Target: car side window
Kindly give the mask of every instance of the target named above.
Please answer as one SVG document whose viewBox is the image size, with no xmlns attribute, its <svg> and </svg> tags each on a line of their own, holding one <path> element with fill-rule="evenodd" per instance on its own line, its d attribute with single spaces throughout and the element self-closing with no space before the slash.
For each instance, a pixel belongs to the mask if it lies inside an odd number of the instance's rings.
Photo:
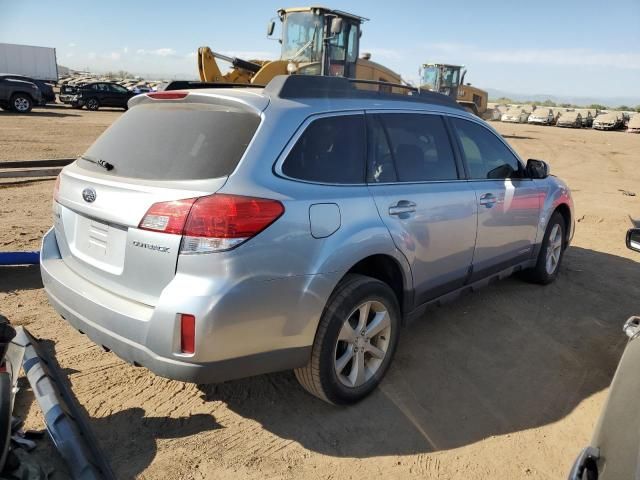
<svg viewBox="0 0 640 480">
<path fill-rule="evenodd" d="M 307 181 L 327 183 L 346 184 L 355 184 L 364 183 L 365 159 L 365 125 L 364 114 L 344 115 L 319 118 L 310 123 L 286 158 L 282 167 L 282 172 L 289 177 Z"/>
<path fill-rule="evenodd" d="M 491 131 L 473 122 L 456 118 L 452 118 L 454 129 L 458 137 L 471 179 L 494 179 L 521 178 L 523 173 L 522 165 L 517 158 L 504 143 L 499 140 Z"/>
<path fill-rule="evenodd" d="M 370 124 L 370 133 L 368 171 L 368 183 L 436 181 L 455 180 L 459 178 L 450 141 L 442 118 L 437 115 L 394 113 L 374 115 Z"/>
<path fill-rule="evenodd" d="M 118 85 L 112 84 L 114 85 L 110 85 L 110 87 L 113 92 L 120 93 L 126 93 L 127 91 L 125 88 L 119 85 Z"/>
</svg>

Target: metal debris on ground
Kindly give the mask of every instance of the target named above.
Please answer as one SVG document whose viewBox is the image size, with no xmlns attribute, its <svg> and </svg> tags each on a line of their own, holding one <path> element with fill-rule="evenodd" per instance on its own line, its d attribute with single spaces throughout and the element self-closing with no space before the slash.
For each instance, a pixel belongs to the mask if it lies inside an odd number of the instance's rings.
<svg viewBox="0 0 640 480">
<path fill-rule="evenodd" d="M 636 196 L 636 194 L 637 193 L 622 189 L 619 189 L 620 193 L 621 191 L 623 195 L 628 196 Z"/>
</svg>

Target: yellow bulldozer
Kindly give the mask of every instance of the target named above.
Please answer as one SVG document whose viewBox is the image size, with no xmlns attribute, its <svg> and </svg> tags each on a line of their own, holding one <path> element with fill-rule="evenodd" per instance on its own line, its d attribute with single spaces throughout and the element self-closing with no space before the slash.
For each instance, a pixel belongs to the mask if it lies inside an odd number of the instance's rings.
<svg viewBox="0 0 640 480">
<path fill-rule="evenodd" d="M 232 83 L 266 85 L 274 76 L 285 74 L 324 75 L 352 78 L 366 81 L 358 83 L 358 88 L 386 91 L 402 92 L 400 75 L 381 65 L 370 60 L 370 54 L 359 55 L 359 47 L 362 23 L 368 19 L 342 11 L 314 6 L 308 7 L 279 9 L 277 13 L 282 26 L 280 59 L 271 61 L 261 60 L 245 60 L 215 52 L 208 47 L 199 47 L 198 52 L 198 65 L 200 78 L 202 82 Z M 223 74 L 216 60 L 222 60 L 231 63 L 229 71 Z M 267 35 L 272 37 L 275 27 L 275 19 L 268 23 Z"/>
<path fill-rule="evenodd" d="M 421 84 L 420 88 L 441 93 L 449 96 L 456 100 L 458 104 L 462 106 L 479 117 L 484 118 L 487 114 L 488 92 L 468 84 L 464 85 L 464 80 L 466 73 L 464 66 L 432 63 L 422 64 Z"/>
</svg>

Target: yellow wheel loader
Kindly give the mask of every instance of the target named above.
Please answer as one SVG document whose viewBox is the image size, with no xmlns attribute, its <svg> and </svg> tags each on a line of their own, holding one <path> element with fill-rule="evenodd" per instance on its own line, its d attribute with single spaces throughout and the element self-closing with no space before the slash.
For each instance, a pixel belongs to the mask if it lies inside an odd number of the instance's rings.
<svg viewBox="0 0 640 480">
<path fill-rule="evenodd" d="M 488 92 L 468 84 L 464 85 L 464 79 L 466 72 L 463 66 L 455 65 L 430 63 L 432 64 L 422 64 L 421 84 L 420 89 L 435 91 L 449 96 L 453 98 L 462 106 L 469 111 L 482 118 L 487 115 Z"/>
<path fill-rule="evenodd" d="M 357 88 L 370 89 L 399 93 L 405 93 L 401 87 L 402 80 L 400 75 L 381 65 L 371 61 L 369 53 L 359 56 L 359 42 L 361 34 L 361 25 L 366 18 L 340 11 L 315 6 L 309 7 L 280 9 L 277 13 L 282 25 L 281 46 L 280 59 L 271 61 L 259 60 L 245 60 L 224 55 L 213 51 L 208 47 L 199 47 L 198 52 L 198 65 L 200 78 L 202 82 L 233 83 L 265 85 L 276 75 L 289 74 L 324 75 L 345 77 L 371 81 L 376 83 L 359 83 Z M 230 63 L 232 67 L 228 72 L 223 74 L 216 60 L 222 60 Z M 268 36 L 273 35 L 275 23 L 272 19 L 268 26 L 267 32 Z"/>
</svg>

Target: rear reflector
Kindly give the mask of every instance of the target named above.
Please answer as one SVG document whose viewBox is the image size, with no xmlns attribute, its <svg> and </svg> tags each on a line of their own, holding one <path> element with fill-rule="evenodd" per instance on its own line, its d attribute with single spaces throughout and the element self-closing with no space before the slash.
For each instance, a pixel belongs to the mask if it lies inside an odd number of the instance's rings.
<svg viewBox="0 0 640 480">
<path fill-rule="evenodd" d="M 182 99 L 187 96 L 189 92 L 177 91 L 163 91 L 161 92 L 156 92 L 146 94 L 150 98 L 158 100 L 173 100 Z"/>
<path fill-rule="evenodd" d="M 195 353 L 195 316 L 188 314 L 181 314 L 181 352 L 184 353 L 191 354 Z"/>
<path fill-rule="evenodd" d="M 261 232 L 278 219 L 284 212 L 284 207 L 279 201 L 268 199 L 222 194 L 216 194 L 204 197 L 153 204 L 138 226 L 142 229 L 183 235 L 181 252 L 186 254 L 215 252 L 232 249 Z"/>
</svg>

